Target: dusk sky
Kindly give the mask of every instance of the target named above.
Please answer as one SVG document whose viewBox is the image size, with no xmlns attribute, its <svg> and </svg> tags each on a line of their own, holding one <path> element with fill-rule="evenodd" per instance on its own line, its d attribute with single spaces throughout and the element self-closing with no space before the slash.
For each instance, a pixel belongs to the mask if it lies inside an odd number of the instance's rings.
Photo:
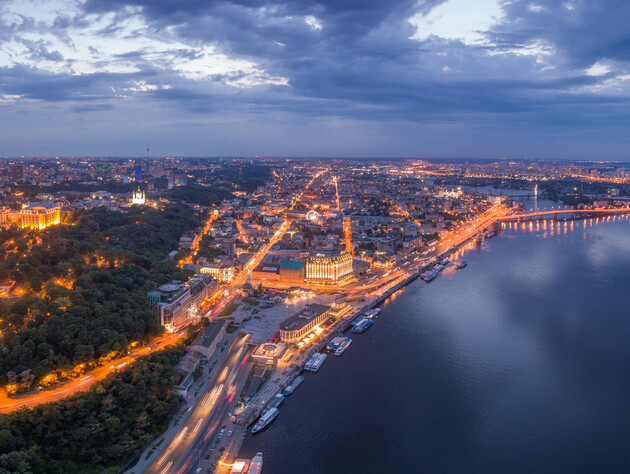
<svg viewBox="0 0 630 474">
<path fill-rule="evenodd" d="M 630 2 L 626 0 L 507 1 L 493 0 L 295 0 L 288 2 L 257 0 L 4 0 L 0 1 L 0 155 L 87 155 L 140 156 L 150 139 L 153 156 L 233 156 L 432 157 L 630 159 Z"/>
</svg>

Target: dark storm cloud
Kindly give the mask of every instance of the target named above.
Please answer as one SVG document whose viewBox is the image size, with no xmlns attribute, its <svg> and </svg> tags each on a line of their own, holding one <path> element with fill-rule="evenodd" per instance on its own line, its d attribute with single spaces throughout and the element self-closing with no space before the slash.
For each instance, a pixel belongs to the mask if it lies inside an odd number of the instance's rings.
<svg viewBox="0 0 630 474">
<path fill-rule="evenodd" d="M 119 10 L 126 6 L 139 7 L 156 27 L 172 26 L 181 37 L 194 41 L 216 44 L 228 53 L 250 58 L 274 74 L 288 78 L 293 95 L 320 99 L 341 100 L 400 108 L 402 118 L 421 120 L 426 113 L 444 114 L 470 111 L 512 113 L 538 106 L 561 103 L 564 99 L 553 96 L 554 92 L 564 93 L 567 86 L 594 84 L 596 79 L 570 77 L 564 80 L 517 77 L 511 81 L 489 79 L 470 82 L 464 77 L 444 78 L 431 66 L 437 55 L 429 48 L 410 38 L 416 30 L 407 20 L 414 13 L 443 2 L 383 1 L 374 0 L 366 2 L 301 0 L 283 3 L 257 1 L 215 1 L 89 0 L 85 7 L 88 12 Z M 543 11 L 531 11 L 532 2 L 516 2 L 505 5 L 506 20 L 489 33 L 494 49 L 515 48 L 535 40 L 545 40 L 570 54 L 581 55 L 580 65 L 587 66 L 604 55 L 623 49 L 625 30 L 616 27 L 592 38 L 594 31 L 601 30 L 607 16 L 612 19 L 622 17 L 603 7 L 581 3 L 570 10 L 560 2 L 536 3 Z M 478 57 L 478 67 L 489 61 L 486 48 L 464 48 L 457 42 L 445 42 L 437 52 L 446 57 L 451 53 Z M 321 25 L 321 29 L 307 27 L 302 18 L 307 15 L 314 15 Z M 614 0 L 611 6 L 630 13 L 630 6 Z M 578 17 L 576 27 L 570 16 Z M 607 101 L 593 98 L 585 102 Z"/>
<path fill-rule="evenodd" d="M 429 12 L 446 0 L 369 0 L 365 1 L 303 0 L 288 1 L 240 0 L 86 0 L 78 14 L 61 12 L 47 28 L 70 46 L 73 39 L 64 35 L 72 28 L 91 28 L 94 34 L 105 39 L 115 37 L 130 44 L 148 37 L 171 42 L 172 48 L 157 52 L 147 45 L 123 52 L 107 50 L 107 45 L 89 46 L 96 70 L 136 70 L 131 73 L 114 72 L 50 73 L 19 65 L 0 70 L 0 93 L 49 102 L 95 102 L 93 113 L 133 95 L 141 105 L 193 115 L 269 117 L 273 122 L 281 114 L 312 120 L 323 118 L 380 123 L 385 133 L 401 121 L 419 124 L 481 124 L 500 133 L 545 133 L 550 130 L 621 129 L 630 116 L 630 34 L 626 24 L 630 14 L 630 3 L 621 0 L 587 1 L 516 0 L 503 3 L 501 20 L 482 33 L 483 42 L 471 43 L 435 34 L 422 41 L 414 38 L 417 29 L 409 20 L 412 16 Z M 205 64 L 207 47 L 233 61 L 246 61 L 256 68 L 241 67 L 223 73 L 186 71 L 186 66 Z M 76 62 L 45 42 L 29 40 L 30 58 L 75 67 Z M 20 31 L 34 31 L 41 26 L 26 15 L 0 32 L 0 42 L 20 36 Z M 126 19 L 140 16 L 143 27 L 130 32 Z M 586 73 L 595 63 L 600 64 L 593 73 Z M 145 88 L 135 84 L 146 80 Z"/>
<path fill-rule="evenodd" d="M 506 21 L 491 30 L 489 36 L 492 40 L 505 45 L 521 44 L 535 40 L 544 40 L 553 45 L 564 54 L 571 63 L 578 66 L 588 66 L 603 58 L 616 59 L 625 61 L 630 60 L 630 2 L 623 0 L 592 1 L 586 0 L 562 1 L 545 0 L 539 1 L 520 0 L 505 3 Z M 532 8 L 533 4 L 540 8 Z"/>
</svg>

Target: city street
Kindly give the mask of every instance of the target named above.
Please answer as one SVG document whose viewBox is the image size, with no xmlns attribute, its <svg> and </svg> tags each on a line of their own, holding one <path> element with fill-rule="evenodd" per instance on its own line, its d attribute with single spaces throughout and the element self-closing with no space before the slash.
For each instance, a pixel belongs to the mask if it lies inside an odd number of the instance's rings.
<svg viewBox="0 0 630 474">
<path fill-rule="evenodd" d="M 251 348 L 247 344 L 247 334 L 237 334 L 221 362 L 214 369 L 214 375 L 206 387 L 196 406 L 171 439 L 144 472 L 162 474 L 192 472 L 198 467 L 206 453 L 213 444 L 217 431 L 222 429 L 222 422 L 229 410 L 249 373 Z"/>
</svg>

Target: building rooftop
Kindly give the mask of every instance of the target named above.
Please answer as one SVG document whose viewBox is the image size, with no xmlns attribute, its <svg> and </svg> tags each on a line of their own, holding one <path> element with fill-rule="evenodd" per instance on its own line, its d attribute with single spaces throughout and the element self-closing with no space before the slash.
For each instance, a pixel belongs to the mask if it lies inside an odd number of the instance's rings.
<svg viewBox="0 0 630 474">
<path fill-rule="evenodd" d="M 294 269 L 298 270 L 300 269 L 304 269 L 304 264 L 303 262 L 293 261 L 282 261 L 280 264 L 280 268 L 285 269 Z"/>
<path fill-rule="evenodd" d="M 212 345 L 226 323 L 226 321 L 212 321 L 207 327 L 195 340 L 191 346 L 200 345 L 206 348 L 210 347 Z"/>
<path fill-rule="evenodd" d="M 52 209 L 60 207 L 58 203 L 52 202 L 42 201 L 38 201 L 36 202 L 32 202 L 28 204 L 26 208 L 29 209 L 37 209 L 39 208 Z"/>
<path fill-rule="evenodd" d="M 291 331 L 298 330 L 330 309 L 330 306 L 318 304 L 310 304 L 305 308 L 292 316 L 286 320 L 280 325 L 280 329 L 284 331 Z"/>
<path fill-rule="evenodd" d="M 312 258 L 320 258 L 325 257 L 329 258 L 341 256 L 341 255 L 346 253 L 345 251 L 337 250 L 323 249 L 319 249 L 314 251 L 310 252 L 309 257 Z"/>
</svg>

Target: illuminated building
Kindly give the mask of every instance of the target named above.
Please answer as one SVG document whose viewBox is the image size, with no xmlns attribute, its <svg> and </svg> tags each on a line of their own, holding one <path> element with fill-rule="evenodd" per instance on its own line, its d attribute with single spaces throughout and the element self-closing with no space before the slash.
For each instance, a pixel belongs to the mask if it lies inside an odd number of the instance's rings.
<svg viewBox="0 0 630 474">
<path fill-rule="evenodd" d="M 280 281 L 292 283 L 304 283 L 305 268 L 303 262 L 293 261 L 284 261 L 280 263 L 279 273 Z"/>
<path fill-rule="evenodd" d="M 317 251 L 311 253 L 307 259 L 306 264 L 306 278 L 309 283 L 335 284 L 351 277 L 352 275 L 352 255 L 344 251 Z"/>
<path fill-rule="evenodd" d="M 167 178 L 168 188 L 171 189 L 178 186 L 185 186 L 187 183 L 187 176 L 181 173 L 176 173 L 170 170 L 167 174 Z"/>
<path fill-rule="evenodd" d="M 280 338 L 282 342 L 289 343 L 294 343 L 298 341 L 316 326 L 326 321 L 331 315 L 331 306 L 316 304 L 309 304 L 306 308 L 287 319 L 280 326 Z"/>
<path fill-rule="evenodd" d="M 173 332 L 179 327 L 187 323 L 197 315 L 197 309 L 204 300 L 212 296 L 218 290 L 218 282 L 215 280 L 205 275 L 195 275 L 185 284 L 179 281 L 173 281 L 147 293 L 151 308 L 157 311 L 160 322 L 168 331 Z"/>
<path fill-rule="evenodd" d="M 253 354 L 252 357 L 255 362 L 271 365 L 276 365 L 287 353 L 285 344 L 281 342 L 279 343 L 272 343 L 269 342 L 260 344 Z"/>
<path fill-rule="evenodd" d="M 20 211 L 21 221 L 21 228 L 44 229 L 50 226 L 59 224 L 61 219 L 61 208 L 58 204 L 50 202 L 34 202 L 29 204 Z"/>
<path fill-rule="evenodd" d="M 145 203 L 145 193 L 138 186 L 137 190 L 133 192 L 132 199 L 132 205 L 144 205 Z"/>
<path fill-rule="evenodd" d="M 208 274 L 222 282 L 227 283 L 231 282 L 234 277 L 236 272 L 234 267 L 223 263 L 217 262 L 211 262 L 209 263 L 205 263 L 200 267 L 199 272 L 203 274 Z"/>
<path fill-rule="evenodd" d="M 10 225 L 11 221 L 12 211 L 10 207 L 6 206 L 0 206 L 0 226 Z"/>
</svg>

